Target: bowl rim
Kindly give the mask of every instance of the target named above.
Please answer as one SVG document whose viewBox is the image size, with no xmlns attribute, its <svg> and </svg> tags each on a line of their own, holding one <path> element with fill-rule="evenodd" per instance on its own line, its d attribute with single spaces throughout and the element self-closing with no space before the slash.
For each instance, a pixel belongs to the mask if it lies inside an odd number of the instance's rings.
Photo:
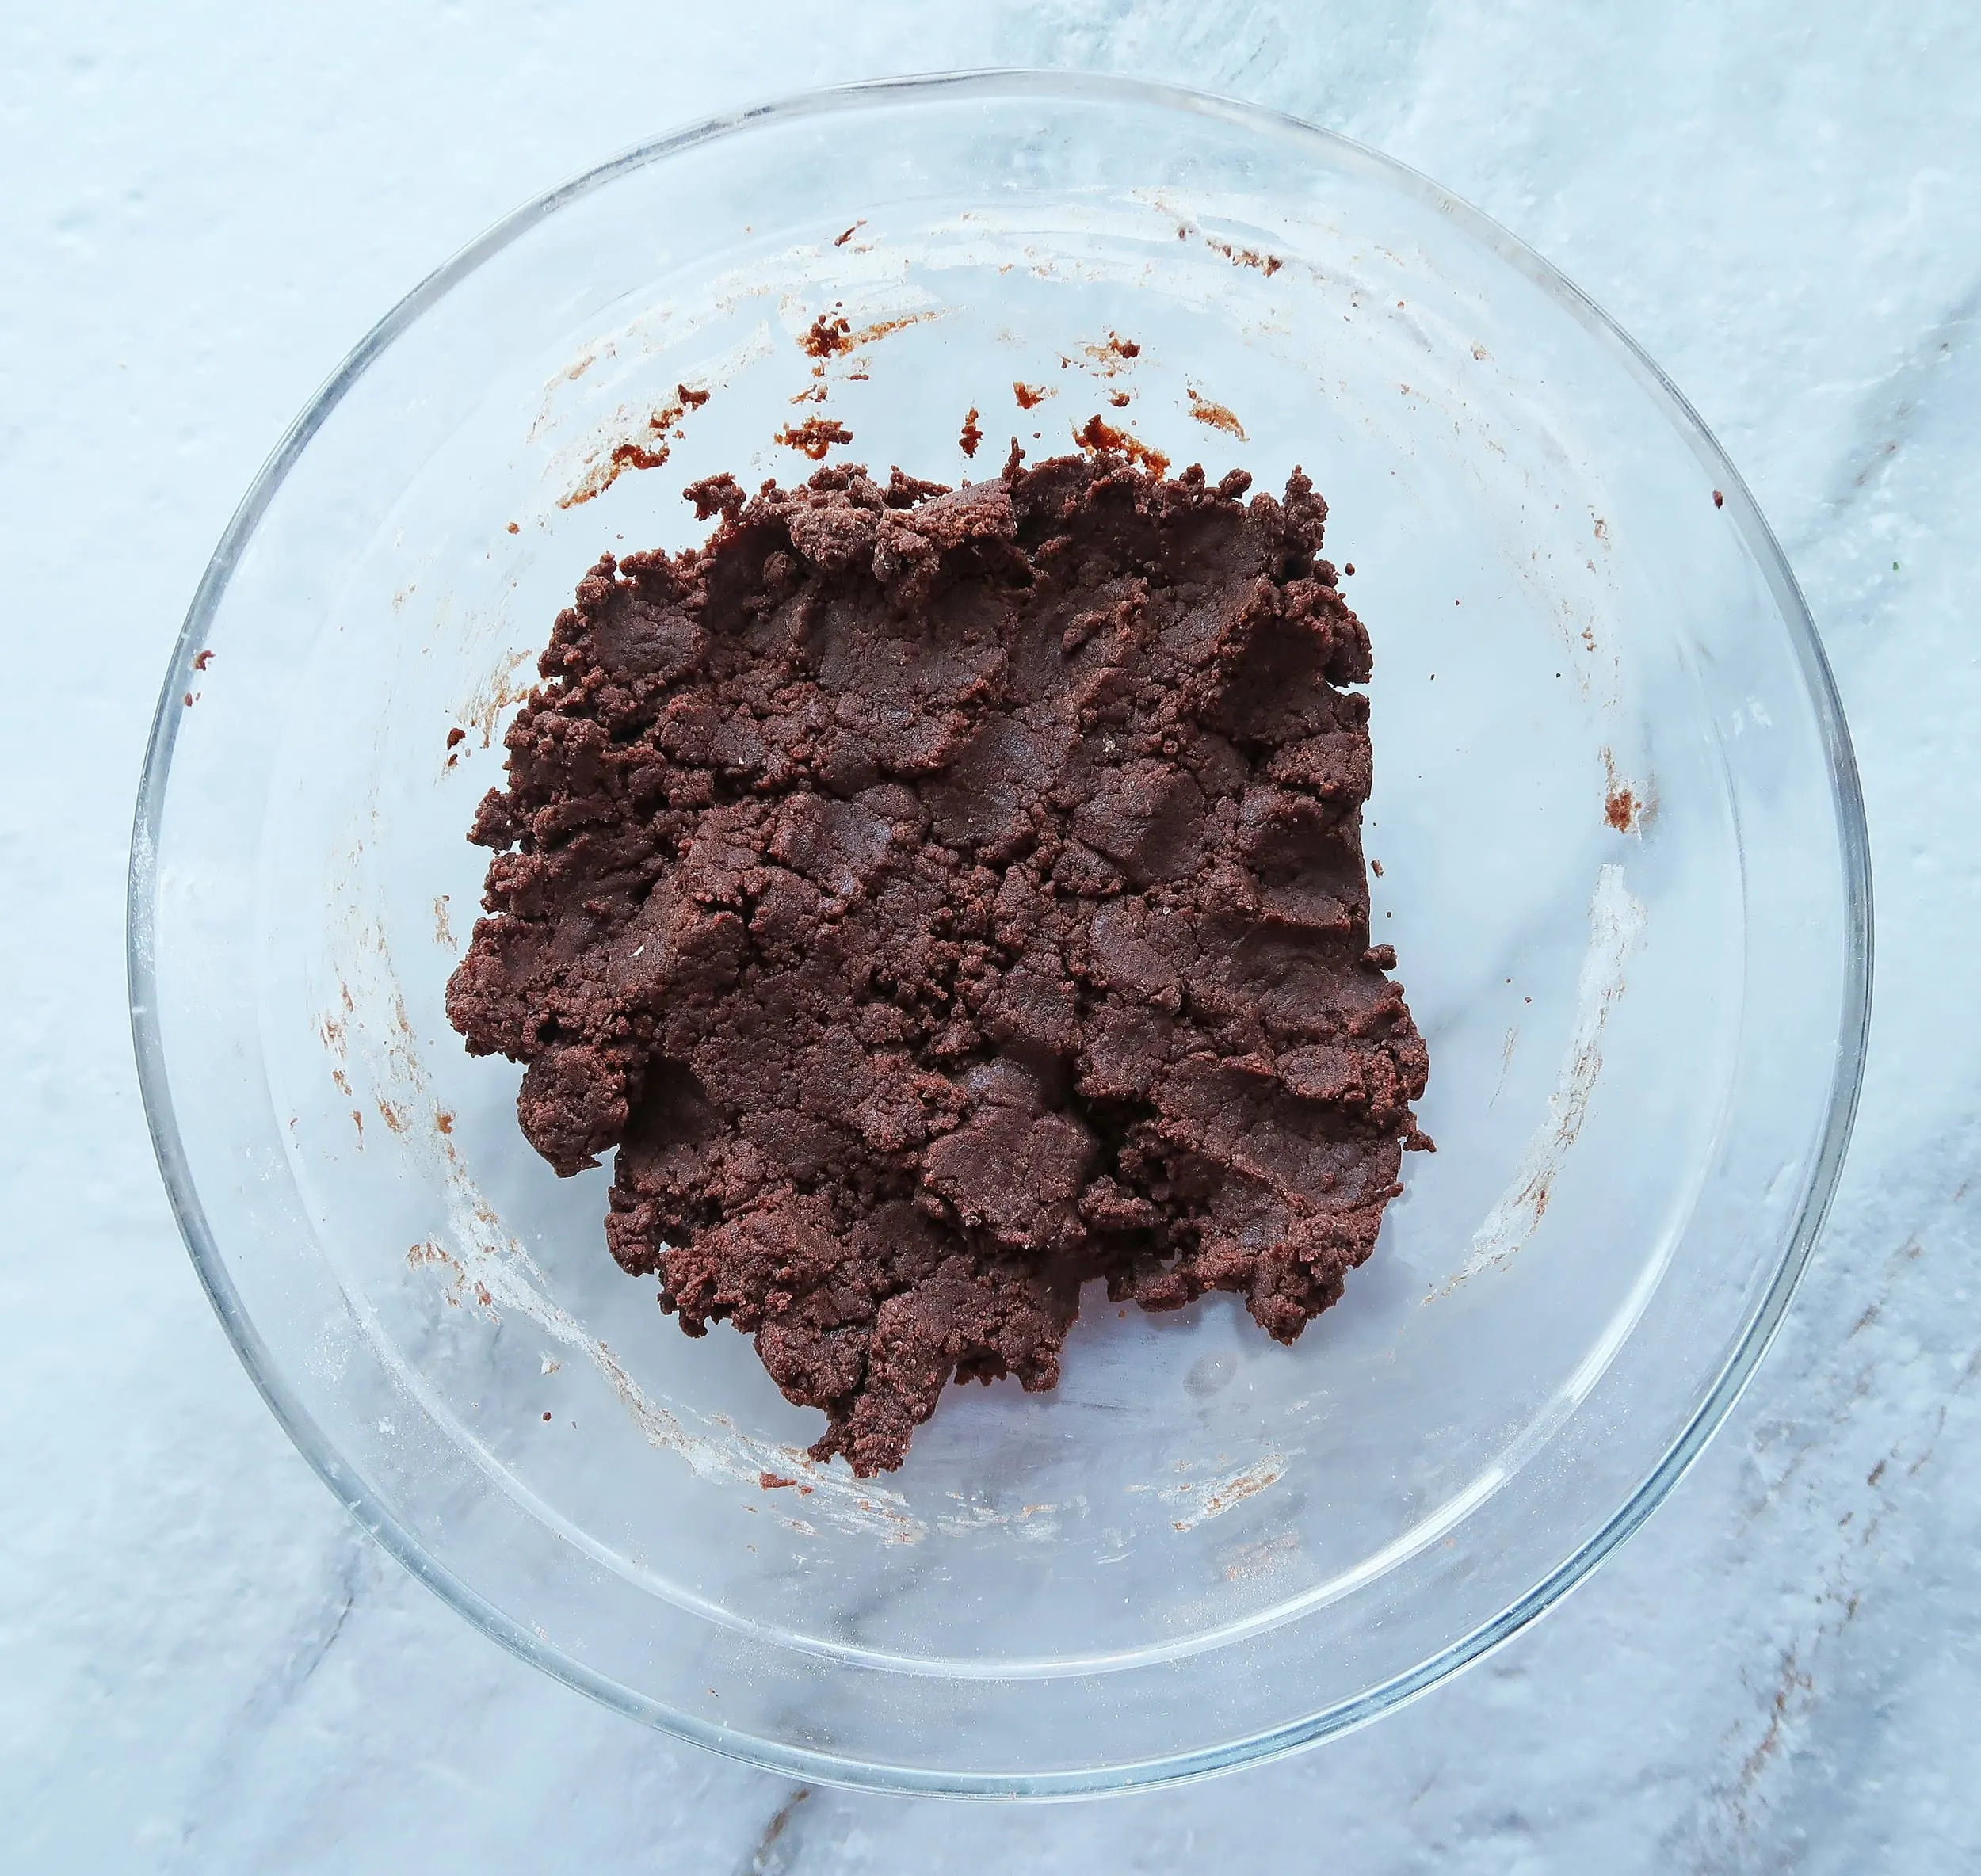
<svg viewBox="0 0 1981 1876">
<path fill-rule="evenodd" d="M 1292 115 L 1193 89 L 1109 74 L 999 67 L 881 78 L 800 93 L 716 115 L 633 146 L 538 196 L 490 226 L 420 281 L 361 339 L 292 423 L 250 484 L 210 557 L 181 629 L 153 717 L 136 805 L 127 885 L 127 982 L 138 1080 L 155 1152 L 174 1215 L 214 1311 L 263 1400 L 308 1463 L 366 1531 L 416 1578 L 510 1653 L 619 1712 L 714 1751 L 803 1781 L 918 1796 L 1066 1798 L 1135 1790 L 1208 1775 L 1349 1732 L 1410 1699 L 1503 1644 L 1590 1575 L 1664 1500 L 1735 1405 L 1781 1326 L 1834 1198 L 1856 1115 L 1868 1039 L 1873 959 L 1872 871 L 1863 795 L 1840 697 L 1809 609 L 1778 540 L 1738 471 L 1696 410 L 1644 350 L 1583 292 L 1516 235 L 1422 173 L 1361 143 Z M 157 1009 L 155 935 L 158 838 L 177 733 L 196 653 L 264 513 L 311 440 L 371 363 L 456 284 L 564 205 L 630 172 L 751 128 L 942 95 L 1103 101 L 1186 113 L 1324 154 L 1330 162 L 1413 196 L 1525 276 L 1609 351 L 1659 406 L 1712 478 L 1786 627 L 1826 755 L 1843 875 L 1845 948 L 1835 1062 L 1823 1127 L 1776 1269 L 1741 1340 L 1658 1463 L 1593 1535 L 1509 1607 L 1410 1670 L 1309 1717 L 1212 1747 L 1127 1765 L 1045 1773 L 873 1764 L 728 1731 L 674 1710 L 564 1656 L 438 1564 L 344 1458 L 288 1385 L 227 1272 L 195 1184 L 174 1106 Z"/>
</svg>

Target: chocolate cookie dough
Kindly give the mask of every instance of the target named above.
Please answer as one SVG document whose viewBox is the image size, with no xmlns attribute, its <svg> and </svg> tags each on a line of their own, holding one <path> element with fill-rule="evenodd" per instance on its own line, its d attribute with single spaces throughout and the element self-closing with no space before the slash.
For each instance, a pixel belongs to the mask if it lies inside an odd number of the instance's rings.
<svg viewBox="0 0 1981 1876">
<path fill-rule="evenodd" d="M 627 1272 L 660 1274 L 660 1302 L 694 1336 L 723 1318 L 747 1333 L 786 1397 L 827 1415 L 815 1456 L 843 1455 L 861 1476 L 895 1466 L 952 1376 L 1052 1387 L 1084 1281 L 1151 1310 L 1234 1291 L 1270 1335 L 1291 1342 L 1372 1250 L 1426 1080 L 1426 1050 L 1370 932 L 1359 818 L 1369 787 L 1368 639 L 1319 555 L 1326 509 L 1304 475 L 1246 501 L 1250 476 L 1155 478 L 1107 452 L 1021 467 L 1017 450 L 1002 476 L 958 489 L 835 466 L 791 491 L 715 478 L 687 491 L 716 529 L 702 549 L 601 559 L 557 621 L 536 689 L 507 734 L 508 785 L 482 801 L 470 837 L 493 849 L 483 917 L 447 1001 L 470 1049 L 527 1063 L 517 1106 L 525 1135 L 564 1175 L 618 1149 L 605 1234 Z"/>
</svg>

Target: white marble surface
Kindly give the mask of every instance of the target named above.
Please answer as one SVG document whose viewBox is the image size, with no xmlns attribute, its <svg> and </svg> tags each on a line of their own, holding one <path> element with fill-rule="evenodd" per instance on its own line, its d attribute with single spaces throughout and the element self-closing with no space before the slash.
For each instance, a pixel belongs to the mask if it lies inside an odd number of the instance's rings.
<svg viewBox="0 0 1981 1876">
<path fill-rule="evenodd" d="M 1964 4 L 1724 0 L 1658 5 L 1060 0 L 639 7 L 353 0 L 336 9 L 72 2 L 0 13 L 0 550 L 10 703 L 0 739 L 0 1311 L 8 1352 L 0 1367 L 0 1864 L 26 1870 L 1151 1870 L 1286 1865 L 1344 1872 L 1926 1871 L 1981 1866 L 1981 1188 L 1969 1188 L 1981 1122 L 1981 13 Z M 1650 1526 L 1568 1603 L 1480 1668 L 1345 1742 L 1200 1786 L 1105 1804 L 987 1809 L 797 1790 L 633 1727 L 510 1660 L 360 1537 L 265 1413 L 200 1295 L 161 1196 L 136 1096 L 123 1005 L 121 894 L 129 803 L 156 681 L 205 556 L 261 456 L 346 347 L 432 262 L 523 197 L 620 146 L 719 105 L 861 74 L 991 62 L 1086 65 L 1183 79 L 1292 109 L 1382 145 L 1485 207 L 1561 265 L 1648 345 L 1720 433 L 1782 535 L 1836 662 L 1862 760 L 1876 848 L 1880 960 L 1873 1065 L 1842 1196 L 1787 1329 L 1731 1424 Z"/>
</svg>

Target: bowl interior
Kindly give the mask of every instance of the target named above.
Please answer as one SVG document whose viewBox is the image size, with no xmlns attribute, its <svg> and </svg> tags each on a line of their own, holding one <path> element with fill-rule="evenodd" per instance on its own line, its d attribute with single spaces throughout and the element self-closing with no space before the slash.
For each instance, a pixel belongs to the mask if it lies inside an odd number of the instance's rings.
<svg viewBox="0 0 1981 1876">
<path fill-rule="evenodd" d="M 191 1232 L 246 1353 L 307 1449 L 414 1563 L 505 1638 L 647 1718 L 776 1762 L 898 1783 L 1108 1783 L 1341 1725 L 1459 1658 L 1608 1539 L 1754 1351 L 1826 1191 L 1861 967 L 1836 726 L 1779 558 L 1708 440 L 1613 332 L 1503 237 L 1380 160 L 1297 127 L 1137 89 L 1004 79 L 827 99 L 633 158 L 504 225 L 374 336 L 261 487 L 202 595 L 155 768 L 142 959 L 161 1059 L 152 1079 Z M 803 1457 L 819 1420 L 785 1403 L 733 1331 L 689 1341 L 604 1250 L 605 1171 L 558 1180 L 516 1131 L 516 1068 L 465 1056 L 441 1001 L 476 913 L 485 856 L 462 837 L 556 612 L 597 555 L 697 539 L 684 483 L 808 475 L 806 423 L 838 425 L 826 457 L 957 482 L 993 473 L 1009 448 L 1062 454 L 1095 416 L 1178 465 L 1247 468 L 1266 490 L 1302 465 L 1330 502 L 1329 551 L 1374 639 L 1374 917 L 1432 1052 L 1422 1119 L 1439 1150 L 1411 1157 L 1374 1257 L 1293 1348 L 1273 1344 L 1229 1297 L 1152 1317 L 1088 1296 L 1055 1393 L 952 1389 L 899 1474 L 866 1482 Z M 819 359 L 803 341 L 819 317 L 845 321 L 848 348 Z"/>
</svg>

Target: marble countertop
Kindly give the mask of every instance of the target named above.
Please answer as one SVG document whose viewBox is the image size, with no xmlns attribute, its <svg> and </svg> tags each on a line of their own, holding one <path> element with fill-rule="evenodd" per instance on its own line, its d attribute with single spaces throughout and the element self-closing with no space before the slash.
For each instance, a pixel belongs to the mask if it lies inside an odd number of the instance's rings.
<svg viewBox="0 0 1981 1876">
<path fill-rule="evenodd" d="M 1934 0 L 1907 9 L 1773 0 L 1616 6 L 999 0 L 956 10 L 880 0 L 846 12 L 763 0 L 746 10 L 353 0 L 335 10 L 78 3 L 0 21 L 0 525 L 13 701 L 0 741 L 0 1176 L 3 1188 L 0 1592 L 0 1864 L 26 1870 L 1150 1871 L 1279 1864 L 1341 1872 L 1913 1871 L 1981 1866 L 1974 1714 L 1981 1704 L 1981 1187 L 1971 1184 L 1981 1122 L 1981 10 Z M 137 1096 L 124 1006 L 122 894 L 130 803 L 159 673 L 208 551 L 261 456 L 357 335 L 433 262 L 517 202 L 618 147 L 721 106 L 860 75 L 990 63 L 1086 66 L 1185 81 L 1300 112 L 1385 148 L 1483 206 L 1561 266 L 1648 347 L 1718 432 L 1782 536 L 1837 667 L 1865 775 L 1877 868 L 1880 963 L 1872 1065 L 1842 1192 L 1784 1334 L 1727 1427 L 1647 1528 L 1564 1605 L 1477 1669 L 1345 1741 L 1203 1785 L 1107 1803 L 987 1809 L 807 1790 L 638 1729 L 511 1660 L 404 1575 L 353 1527 L 266 1413 L 213 1321 L 163 1202 Z"/>
</svg>

